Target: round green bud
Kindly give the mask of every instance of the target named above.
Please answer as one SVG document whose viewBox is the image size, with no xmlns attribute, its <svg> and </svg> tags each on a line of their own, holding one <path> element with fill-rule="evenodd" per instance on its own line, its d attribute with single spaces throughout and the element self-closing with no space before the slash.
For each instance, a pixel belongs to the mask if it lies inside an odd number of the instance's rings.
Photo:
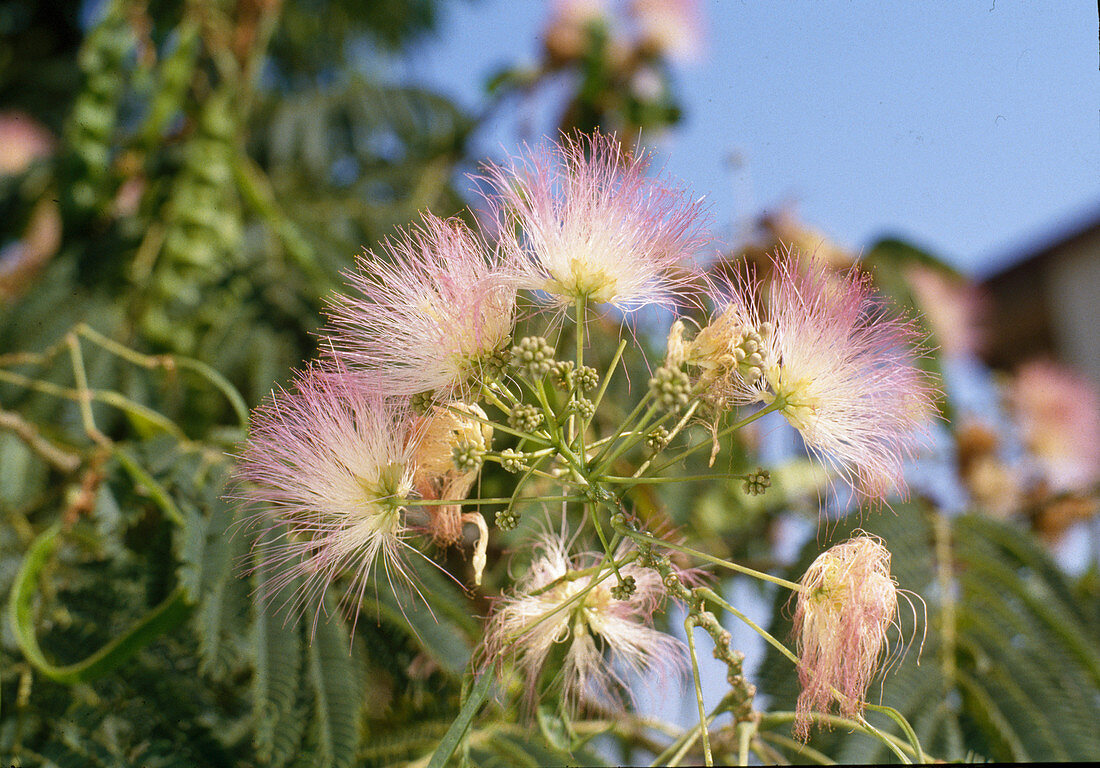
<svg viewBox="0 0 1100 768">
<path fill-rule="evenodd" d="M 535 336 L 529 336 L 521 339 L 511 350 L 511 363 L 513 367 L 531 379 L 539 379 L 548 374 L 554 364 L 554 350 L 543 337 Z"/>
<path fill-rule="evenodd" d="M 506 449 L 500 452 L 501 465 L 504 470 L 513 473 L 518 473 L 524 469 L 526 456 L 524 453 L 516 451 L 512 449 Z"/>
<path fill-rule="evenodd" d="M 666 366 L 662 366 L 655 371 L 653 376 L 649 381 L 649 388 L 654 397 L 661 405 L 670 410 L 680 408 L 689 402 L 691 395 L 691 382 L 687 374 L 682 369 Z"/>
<path fill-rule="evenodd" d="M 513 407 L 508 415 L 507 420 L 508 425 L 514 429 L 526 432 L 532 432 L 540 426 L 543 420 L 543 415 L 535 406 L 524 404 L 518 404 Z"/>
<path fill-rule="evenodd" d="M 762 468 L 757 468 L 756 472 L 750 472 L 745 478 L 743 485 L 744 493 L 755 496 L 764 494 L 767 488 L 771 486 L 770 472 Z"/>
<path fill-rule="evenodd" d="M 636 580 L 632 575 L 621 576 L 621 581 L 609 590 L 612 597 L 620 601 L 629 599 L 636 591 Z"/>
<path fill-rule="evenodd" d="M 466 442 L 452 447 L 452 462 L 457 469 L 461 472 L 471 472 L 476 470 L 482 466 L 484 459 L 484 449 Z"/>
</svg>

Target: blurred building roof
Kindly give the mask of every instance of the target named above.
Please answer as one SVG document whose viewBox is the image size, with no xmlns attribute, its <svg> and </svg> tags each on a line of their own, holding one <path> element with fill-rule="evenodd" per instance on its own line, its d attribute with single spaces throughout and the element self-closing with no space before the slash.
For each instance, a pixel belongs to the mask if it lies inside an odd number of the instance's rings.
<svg viewBox="0 0 1100 768">
<path fill-rule="evenodd" d="M 984 358 L 994 368 L 1010 369 L 1033 357 L 1051 357 L 1076 366 L 1100 386 L 1100 247 L 1100 205 L 1083 215 L 1069 219 L 1053 230 L 1014 249 L 996 262 L 1000 265 L 997 271 L 978 278 L 990 297 L 987 341 Z"/>
</svg>

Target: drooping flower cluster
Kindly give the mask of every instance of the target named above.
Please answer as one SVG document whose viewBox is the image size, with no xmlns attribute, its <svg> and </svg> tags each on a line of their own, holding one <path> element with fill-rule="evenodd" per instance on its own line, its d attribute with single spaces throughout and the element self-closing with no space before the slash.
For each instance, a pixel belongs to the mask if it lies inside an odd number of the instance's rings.
<svg viewBox="0 0 1100 768">
<path fill-rule="evenodd" d="M 672 329 L 669 357 L 699 370 L 697 387 L 720 405 L 760 403 L 773 406 L 799 431 L 807 448 L 853 484 L 866 500 L 883 499 L 892 492 L 903 493 L 902 464 L 922 443 L 933 412 L 933 391 L 928 378 L 915 364 L 916 325 L 889 313 L 887 306 L 873 294 L 869 276 L 854 268 L 838 273 L 815 261 L 799 260 L 794 252 L 775 257 L 772 277 L 764 284 L 748 273 L 728 282 L 715 298 L 716 316 L 690 341 L 683 340 L 683 326 Z"/>
<path fill-rule="evenodd" d="M 635 590 L 626 600 L 613 597 L 615 581 L 605 569 L 597 576 L 603 553 L 568 554 L 568 544 L 563 536 L 546 535 L 536 544 L 534 559 L 512 593 L 499 599 L 486 631 L 486 646 L 489 658 L 498 660 L 512 655 L 527 682 L 529 699 L 533 699 L 543 671 L 555 648 L 565 653 L 561 673 L 562 696 L 573 708 L 588 703 L 618 707 L 630 696 L 629 673 L 639 675 L 649 670 L 673 674 L 683 671 L 687 652 L 682 642 L 649 626 L 654 611 L 664 599 L 665 590 L 656 571 L 630 563 L 619 569 L 624 578 L 633 579 Z"/>
<path fill-rule="evenodd" d="M 862 713 L 866 689 L 874 675 L 887 640 L 887 630 L 894 621 L 898 607 L 898 591 L 890 572 L 890 553 L 878 538 L 860 535 L 827 550 L 817 557 L 802 577 L 794 619 L 794 631 L 799 659 L 798 670 L 802 690 L 797 702 L 796 735 L 805 740 L 809 735 L 813 711 L 828 712 L 834 701 L 843 715 L 854 716 Z"/>
</svg>

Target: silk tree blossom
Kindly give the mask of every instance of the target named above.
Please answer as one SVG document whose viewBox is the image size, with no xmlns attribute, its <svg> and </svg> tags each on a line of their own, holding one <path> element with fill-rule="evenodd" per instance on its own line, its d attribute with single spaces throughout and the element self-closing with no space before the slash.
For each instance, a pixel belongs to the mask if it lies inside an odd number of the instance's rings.
<svg viewBox="0 0 1100 768">
<path fill-rule="evenodd" d="M 515 318 L 515 289 L 488 254 L 482 240 L 458 219 L 443 220 L 426 213 L 422 224 L 384 243 L 380 253 L 368 252 L 357 259 L 357 268 L 346 276 L 349 283 L 362 297 L 337 299 L 329 312 L 333 327 L 331 335 L 335 353 L 350 365 L 373 373 L 388 394 L 411 395 L 433 391 L 448 393 L 460 390 L 481 373 L 484 365 L 509 342 Z"/>
<path fill-rule="evenodd" d="M 631 691 L 620 669 L 640 675 L 649 670 L 680 675 L 686 667 L 686 648 L 681 641 L 651 627 L 652 616 L 666 594 L 657 572 L 631 563 L 618 569 L 624 578 L 634 578 L 635 590 L 626 601 L 611 596 L 617 580 L 603 569 L 599 578 L 595 573 L 604 555 L 588 553 L 570 557 L 564 537 L 547 535 L 535 545 L 535 556 L 529 568 L 517 584 L 515 592 L 498 600 L 486 629 L 485 648 L 489 658 L 499 662 L 512 656 L 528 685 L 528 701 L 535 701 L 537 684 L 552 654 L 559 651 L 563 657 L 560 679 L 565 702 L 575 708 L 587 703 L 620 708 Z M 620 548 L 618 558 L 626 554 L 625 548 Z"/>
<path fill-rule="evenodd" d="M 701 372 L 697 384 L 698 391 L 723 405 L 742 405 L 757 402 L 775 407 L 800 433 L 807 448 L 845 478 L 867 500 L 881 500 L 892 492 L 904 493 L 903 463 L 924 442 L 933 411 L 933 389 L 929 377 L 916 366 L 914 354 L 919 331 L 911 321 L 892 315 L 885 303 L 873 294 L 870 277 L 854 268 L 836 273 L 815 259 L 801 260 L 793 252 L 775 259 L 771 278 L 763 284 L 751 273 L 743 273 L 720 290 L 715 318 L 690 341 L 684 341 L 682 326 L 674 327 L 669 342 L 669 357 L 697 367 Z"/>
<path fill-rule="evenodd" d="M 818 556 L 801 578 L 794 618 L 794 629 L 799 660 L 798 673 L 802 689 L 797 702 L 796 735 L 803 740 L 808 738 L 812 722 L 811 711 L 828 712 L 834 701 L 843 715 L 854 717 L 863 712 L 865 692 L 879 665 L 880 656 L 887 645 L 887 630 L 894 622 L 898 607 L 898 590 L 890 572 L 890 553 L 879 539 L 863 534 L 837 545 Z"/>
<path fill-rule="evenodd" d="M 509 166 L 491 166 L 487 177 L 497 196 L 490 200 L 501 221 L 501 247 L 520 287 L 547 293 L 561 307 L 580 300 L 611 304 L 626 312 L 651 304 L 672 306 L 677 296 L 690 293 L 694 274 L 689 261 L 705 240 L 700 224 L 703 218 L 702 200 L 693 200 L 661 179 L 647 176 L 648 160 L 644 155 L 631 156 L 614 137 L 597 134 L 564 139 L 553 150 L 527 154 Z"/>
<path fill-rule="evenodd" d="M 409 434 L 410 421 L 405 403 L 381 396 L 377 384 L 341 368 L 314 366 L 300 374 L 292 391 L 278 390 L 253 412 L 249 440 L 239 460 L 238 478 L 246 483 L 245 499 L 256 509 L 246 522 L 275 534 L 257 538 L 257 546 L 263 566 L 278 573 L 273 584 L 276 593 L 294 584 L 296 591 L 285 599 L 293 611 L 316 605 L 315 622 L 326 590 L 339 576 L 351 577 L 345 600 L 357 605 L 379 565 L 388 581 L 410 582 L 402 554 L 406 535 L 405 512 L 417 470 L 413 458 L 416 442 Z"/>
</svg>

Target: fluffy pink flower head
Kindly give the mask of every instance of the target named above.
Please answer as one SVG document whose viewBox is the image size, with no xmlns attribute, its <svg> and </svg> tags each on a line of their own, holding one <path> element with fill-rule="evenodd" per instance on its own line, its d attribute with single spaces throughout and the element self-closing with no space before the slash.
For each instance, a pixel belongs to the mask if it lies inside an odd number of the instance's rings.
<svg viewBox="0 0 1100 768">
<path fill-rule="evenodd" d="M 409 583 L 402 555 L 406 530 L 404 518 L 406 500 L 413 490 L 415 441 L 409 439 L 407 410 L 401 402 L 385 399 L 360 377 L 343 369 L 315 366 L 300 374 L 292 391 L 277 390 L 253 414 L 249 440 L 239 460 L 238 478 L 246 483 L 245 498 L 255 509 L 248 522 L 271 533 L 256 540 L 261 563 L 279 574 L 273 582 L 277 592 L 294 584 L 296 591 L 284 599 L 293 611 L 315 606 L 319 613 L 325 591 L 340 575 L 351 577 L 345 600 L 358 603 L 379 563 L 391 585 L 394 578 Z"/>
<path fill-rule="evenodd" d="M 793 623 L 799 660 L 798 669 L 802 690 L 797 702 L 796 735 L 804 741 L 810 733 L 812 711 L 828 712 L 834 701 L 845 716 L 855 716 L 862 712 L 866 690 L 879 665 L 879 659 L 887 642 L 887 630 L 897 615 L 898 591 L 890 572 L 890 553 L 879 539 L 861 534 L 822 553 L 811 565 L 801 579 Z"/>
<path fill-rule="evenodd" d="M 565 700 L 574 708 L 588 701 L 602 706 L 621 707 L 630 694 L 627 682 L 615 666 L 640 674 L 648 669 L 678 673 L 684 670 L 686 655 L 682 642 L 649 626 L 652 614 L 664 598 L 664 589 L 657 572 L 631 563 L 619 569 L 623 576 L 634 577 L 636 589 L 627 600 L 618 600 L 610 594 L 617 581 L 605 573 L 597 583 L 595 573 L 578 576 L 577 572 L 599 565 L 603 554 L 587 553 L 571 557 L 564 537 L 547 535 L 535 545 L 536 556 L 512 595 L 500 598 L 486 628 L 485 650 L 488 657 L 497 662 L 511 656 L 528 682 L 528 701 L 534 701 L 538 681 L 554 651 L 564 651 L 560 677 Z"/>
<path fill-rule="evenodd" d="M 458 219 L 443 220 L 427 214 L 423 224 L 384 244 L 381 254 L 367 252 L 357 260 L 357 269 L 348 275 L 349 284 L 361 294 L 361 298 L 342 298 L 331 307 L 332 341 L 338 355 L 352 366 L 372 373 L 388 393 L 405 396 L 437 390 L 447 393 L 460 389 L 481 372 L 482 366 L 510 340 L 515 314 L 515 289 L 488 257 L 482 241 Z"/>
<path fill-rule="evenodd" d="M 646 176 L 648 162 L 645 156 L 631 157 L 614 137 L 597 134 L 564 139 L 553 150 L 531 154 L 508 167 L 491 166 L 487 177 L 497 195 L 491 202 L 502 220 L 502 249 L 521 287 L 548 293 L 559 306 L 582 300 L 612 304 L 626 312 L 650 304 L 671 305 L 677 295 L 688 292 L 692 281 L 689 259 L 704 241 L 701 231 L 702 205 L 660 179 Z"/>
<path fill-rule="evenodd" d="M 800 433 L 808 449 L 847 479 L 866 500 L 880 500 L 894 491 L 904 494 L 903 463 L 924 442 L 933 412 L 933 388 L 928 376 L 915 365 L 919 334 L 913 322 L 890 314 L 888 307 L 873 294 L 869 276 L 854 268 L 836 273 L 814 259 L 799 262 L 793 253 L 775 259 L 772 277 L 765 285 L 748 273 L 727 285 L 714 320 L 690 342 L 670 336 L 670 355 L 701 368 L 700 387 L 722 403 L 743 404 L 758 402 L 773 404 Z"/>
</svg>

